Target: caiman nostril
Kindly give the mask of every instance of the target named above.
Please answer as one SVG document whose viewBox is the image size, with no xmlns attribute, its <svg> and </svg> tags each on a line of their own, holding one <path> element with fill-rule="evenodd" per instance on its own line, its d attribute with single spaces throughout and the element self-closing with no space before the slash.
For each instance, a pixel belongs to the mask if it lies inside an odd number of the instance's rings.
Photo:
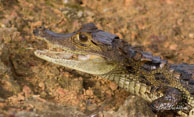
<svg viewBox="0 0 194 117">
<path fill-rule="evenodd" d="M 41 32 L 45 30 L 45 27 L 43 26 L 39 26 L 41 27 L 36 28 L 33 30 L 33 34 L 36 36 L 40 35 Z"/>
</svg>

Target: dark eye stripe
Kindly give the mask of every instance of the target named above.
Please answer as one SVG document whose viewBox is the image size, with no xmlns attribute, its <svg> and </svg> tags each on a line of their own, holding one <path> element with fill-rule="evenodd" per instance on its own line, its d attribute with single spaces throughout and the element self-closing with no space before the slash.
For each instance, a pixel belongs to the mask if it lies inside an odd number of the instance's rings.
<svg viewBox="0 0 194 117">
<path fill-rule="evenodd" d="M 92 39 L 91 42 L 95 45 L 97 45 L 97 43 L 95 43 Z"/>
</svg>

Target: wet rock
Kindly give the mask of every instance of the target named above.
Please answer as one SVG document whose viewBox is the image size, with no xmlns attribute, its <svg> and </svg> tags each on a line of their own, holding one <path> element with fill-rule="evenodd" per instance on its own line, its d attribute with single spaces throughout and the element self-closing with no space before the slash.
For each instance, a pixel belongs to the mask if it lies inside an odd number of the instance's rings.
<svg viewBox="0 0 194 117">
<path fill-rule="evenodd" d="M 75 108 L 70 106 L 64 106 L 62 105 L 49 102 L 43 102 L 35 100 L 30 100 L 32 101 L 27 101 L 26 100 L 25 105 L 29 105 L 33 107 L 33 110 L 37 110 L 33 112 L 37 113 L 35 114 L 42 117 L 83 117 L 87 116 L 83 113 L 79 111 Z M 28 115 L 33 114 L 31 113 L 27 114 Z"/>
<path fill-rule="evenodd" d="M 136 96 L 129 96 L 125 101 L 123 105 L 121 105 L 119 109 L 116 111 L 104 111 L 103 113 L 104 117 L 156 117 L 156 116 L 152 111 L 150 107 L 149 107 L 147 102 Z"/>
</svg>

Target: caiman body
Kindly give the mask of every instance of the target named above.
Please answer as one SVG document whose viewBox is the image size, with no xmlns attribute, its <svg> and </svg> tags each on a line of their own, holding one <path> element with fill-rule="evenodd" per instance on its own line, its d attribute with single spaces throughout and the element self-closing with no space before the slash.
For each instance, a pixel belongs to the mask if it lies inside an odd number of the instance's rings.
<svg viewBox="0 0 194 117">
<path fill-rule="evenodd" d="M 56 33 L 48 30 L 43 27 L 38 28 L 34 30 L 34 34 L 39 38 L 47 42 L 50 49 L 48 50 L 39 50 L 35 51 L 35 55 L 40 58 L 50 62 L 87 73 L 97 75 L 107 79 L 113 81 L 121 87 L 132 93 L 137 95 L 141 97 L 147 101 L 151 103 L 151 108 L 156 111 L 161 111 L 170 110 L 175 111 L 179 114 L 185 116 L 194 116 L 194 65 L 190 64 L 168 64 L 166 60 L 162 60 L 157 56 L 152 56 L 152 54 L 142 51 L 132 46 L 117 36 L 107 32 L 98 29 L 93 23 L 89 23 L 84 25 L 78 30 L 72 33 L 66 34 Z"/>
</svg>

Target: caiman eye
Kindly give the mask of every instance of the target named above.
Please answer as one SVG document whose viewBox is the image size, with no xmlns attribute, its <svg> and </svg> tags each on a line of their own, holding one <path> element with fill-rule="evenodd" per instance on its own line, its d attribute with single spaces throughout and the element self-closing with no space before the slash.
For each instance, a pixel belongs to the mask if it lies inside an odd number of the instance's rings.
<svg viewBox="0 0 194 117">
<path fill-rule="evenodd" d="M 79 34 L 79 40 L 83 42 L 84 42 L 88 41 L 88 37 L 87 36 L 83 34 Z"/>
</svg>

